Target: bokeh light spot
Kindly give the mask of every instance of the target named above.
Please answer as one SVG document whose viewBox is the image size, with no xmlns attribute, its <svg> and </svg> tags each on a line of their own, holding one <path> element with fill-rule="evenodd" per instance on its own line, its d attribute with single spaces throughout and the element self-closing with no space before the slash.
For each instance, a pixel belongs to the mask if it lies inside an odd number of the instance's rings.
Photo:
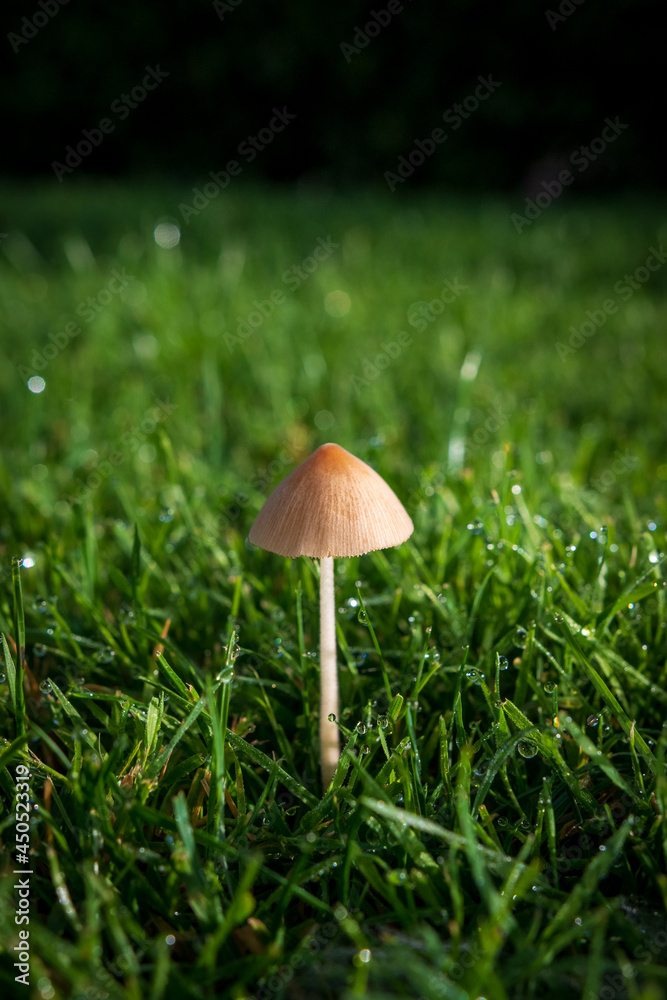
<svg viewBox="0 0 667 1000">
<path fill-rule="evenodd" d="M 347 293 L 341 290 L 335 290 L 328 293 L 324 300 L 324 306 L 327 313 L 334 318 L 339 318 L 346 315 L 349 311 L 351 306 L 351 298 Z"/>
<path fill-rule="evenodd" d="M 327 430 L 334 425 L 335 421 L 334 415 L 330 411 L 322 410 L 315 414 L 314 419 L 315 426 L 320 430 Z"/>
<path fill-rule="evenodd" d="M 171 249 L 178 245 L 181 235 L 179 227 L 175 224 L 170 222 L 162 222 L 157 224 L 154 230 L 154 238 L 156 243 L 161 247 L 165 249 Z"/>
</svg>

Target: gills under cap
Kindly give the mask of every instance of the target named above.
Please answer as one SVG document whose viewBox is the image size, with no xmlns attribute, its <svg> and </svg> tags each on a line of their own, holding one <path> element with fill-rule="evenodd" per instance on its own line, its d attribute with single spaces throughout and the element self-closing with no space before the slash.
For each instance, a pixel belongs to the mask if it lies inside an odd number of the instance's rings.
<svg viewBox="0 0 667 1000">
<path fill-rule="evenodd" d="M 413 533 L 413 523 L 399 500 L 387 484 L 371 467 L 336 444 L 323 445 L 283 480 L 270 494 L 259 513 L 248 537 L 252 544 L 286 557 L 308 556 L 316 558 L 357 556 L 371 551 L 395 546 L 405 541 Z"/>
</svg>

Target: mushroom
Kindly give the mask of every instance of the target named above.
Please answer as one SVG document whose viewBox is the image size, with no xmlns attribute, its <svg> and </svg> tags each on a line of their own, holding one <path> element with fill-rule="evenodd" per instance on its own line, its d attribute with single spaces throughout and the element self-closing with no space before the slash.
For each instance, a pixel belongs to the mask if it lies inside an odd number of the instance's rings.
<svg viewBox="0 0 667 1000">
<path fill-rule="evenodd" d="M 264 503 L 249 534 L 250 543 L 290 559 L 303 555 L 320 559 L 320 663 L 321 667 L 320 738 L 322 782 L 325 789 L 330 785 L 340 755 L 338 729 L 334 720 L 338 714 L 338 685 L 336 657 L 334 558 L 355 556 L 400 544 L 412 534 L 414 527 L 405 509 L 389 486 L 371 467 L 335 443 L 327 443 L 322 446 L 277 485 Z"/>
</svg>

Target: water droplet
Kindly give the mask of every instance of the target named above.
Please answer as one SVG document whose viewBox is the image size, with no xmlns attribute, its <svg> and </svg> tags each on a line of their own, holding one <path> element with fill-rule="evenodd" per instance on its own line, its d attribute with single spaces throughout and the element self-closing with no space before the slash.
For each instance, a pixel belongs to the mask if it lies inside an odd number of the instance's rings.
<svg viewBox="0 0 667 1000">
<path fill-rule="evenodd" d="M 216 680 L 224 684 L 229 684 L 234 678 L 234 669 L 230 667 L 226 667 L 217 675 Z"/>
<path fill-rule="evenodd" d="M 359 606 L 359 601 L 357 598 L 351 597 L 346 602 L 348 608 L 354 609 Z"/>
<path fill-rule="evenodd" d="M 39 687 L 42 692 L 46 694 L 51 693 L 52 689 L 52 686 L 50 682 L 47 678 L 40 683 Z"/>
<path fill-rule="evenodd" d="M 484 530 L 484 524 L 480 521 L 476 521 L 468 523 L 467 528 L 474 535 L 481 535 Z"/>
<path fill-rule="evenodd" d="M 168 523 L 172 521 L 174 516 L 174 509 L 170 507 L 163 507 L 159 515 L 159 520 L 164 523 Z"/>
<path fill-rule="evenodd" d="M 6 683 L 6 675 L 3 671 L 1 674 L 0 672 L 0 684 L 2 684 Z"/>
<path fill-rule="evenodd" d="M 526 629 L 517 625 L 515 635 L 515 643 L 518 647 L 522 649 L 526 647 L 527 635 Z"/>
<path fill-rule="evenodd" d="M 383 730 L 388 728 L 389 724 L 389 719 L 385 716 L 379 716 L 377 720 L 378 727 Z"/>
<path fill-rule="evenodd" d="M 365 745 L 361 747 L 361 752 L 364 756 L 370 752 L 370 747 L 369 747 Z"/>
<path fill-rule="evenodd" d="M 105 647 L 99 651 L 96 655 L 96 661 L 99 663 L 111 663 L 115 656 L 115 651 L 110 647 Z"/>
<path fill-rule="evenodd" d="M 546 693 L 550 694 L 556 691 L 557 685 L 554 681 L 544 681 L 543 688 Z"/>
<path fill-rule="evenodd" d="M 35 645 L 33 649 L 34 655 L 40 658 L 44 657 L 47 652 L 47 647 L 43 644 L 40 643 Z"/>
<path fill-rule="evenodd" d="M 503 671 L 507 670 L 509 666 L 507 656 L 498 656 L 498 662 L 499 670 Z"/>
<path fill-rule="evenodd" d="M 362 722 L 358 722 L 356 726 L 356 729 L 359 734 L 365 734 L 367 730 L 367 725 Z"/>
<path fill-rule="evenodd" d="M 465 670 L 465 676 L 474 683 L 479 683 L 481 679 L 480 672 L 474 668 L 470 668 Z"/>
<path fill-rule="evenodd" d="M 332 712 L 333 713 L 329 713 L 328 718 L 329 722 L 336 722 L 336 714 Z"/>
<path fill-rule="evenodd" d="M 520 754 L 525 758 L 529 759 L 535 757 L 538 751 L 538 748 L 536 744 L 526 740 L 521 740 L 517 747 Z"/>
<path fill-rule="evenodd" d="M 358 612 L 357 619 L 362 625 L 367 626 L 368 624 L 368 618 L 365 611 L 362 607 Z"/>
<path fill-rule="evenodd" d="M 48 607 L 47 603 L 45 599 L 41 597 L 36 597 L 33 602 L 32 605 L 33 610 L 35 610 L 39 613 L 45 613 L 48 611 Z"/>
</svg>

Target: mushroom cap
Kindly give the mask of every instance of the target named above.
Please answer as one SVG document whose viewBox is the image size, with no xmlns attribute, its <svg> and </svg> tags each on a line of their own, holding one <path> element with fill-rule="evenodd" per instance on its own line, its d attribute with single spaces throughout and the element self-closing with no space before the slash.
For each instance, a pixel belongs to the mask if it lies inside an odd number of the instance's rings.
<svg viewBox="0 0 667 1000">
<path fill-rule="evenodd" d="M 249 539 L 252 544 L 286 557 L 308 556 L 316 558 L 357 556 L 374 550 L 395 546 L 405 541 L 413 532 L 414 526 L 404 507 L 389 486 L 371 467 L 336 444 L 328 443 L 323 445 L 278 484 L 266 500 L 249 534 Z"/>
</svg>

